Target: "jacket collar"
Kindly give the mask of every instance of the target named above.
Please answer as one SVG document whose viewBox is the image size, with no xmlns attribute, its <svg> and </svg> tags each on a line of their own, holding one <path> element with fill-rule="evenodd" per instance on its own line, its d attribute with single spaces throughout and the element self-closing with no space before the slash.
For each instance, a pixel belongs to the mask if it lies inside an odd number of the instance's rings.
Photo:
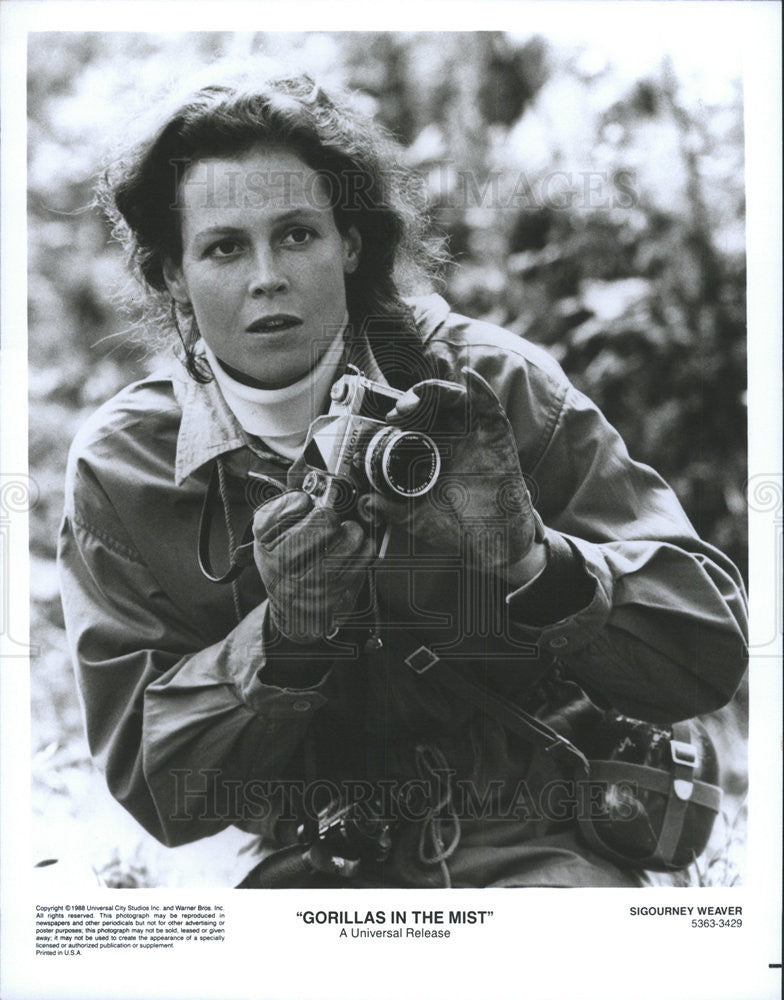
<svg viewBox="0 0 784 1000">
<path fill-rule="evenodd" d="M 178 364 L 172 374 L 173 392 L 182 412 L 182 417 L 178 434 L 174 475 L 176 485 L 181 486 L 185 479 L 204 465 L 218 456 L 245 446 L 249 444 L 248 437 L 226 403 L 215 381 L 204 384 L 198 383 L 191 378 L 182 365 Z"/>
<path fill-rule="evenodd" d="M 285 462 L 267 449 L 259 439 L 251 438 L 243 429 L 226 403 L 215 381 L 204 384 L 195 382 L 188 374 L 182 364 L 177 363 L 171 373 L 174 394 L 182 412 L 182 416 L 177 443 L 174 476 L 176 485 L 181 486 L 186 479 L 200 468 L 220 455 L 248 446 L 261 457 Z M 429 340 L 446 319 L 450 310 L 445 300 L 436 294 L 406 299 L 414 314 L 415 321 L 424 341 Z M 374 379 L 383 379 L 364 335 L 347 348 L 345 362 L 354 364 Z"/>
<path fill-rule="evenodd" d="M 434 293 L 427 295 L 412 297 L 405 300 L 412 310 L 416 324 L 424 342 L 428 342 L 445 322 L 451 311 L 449 305 L 440 295 Z"/>
</svg>

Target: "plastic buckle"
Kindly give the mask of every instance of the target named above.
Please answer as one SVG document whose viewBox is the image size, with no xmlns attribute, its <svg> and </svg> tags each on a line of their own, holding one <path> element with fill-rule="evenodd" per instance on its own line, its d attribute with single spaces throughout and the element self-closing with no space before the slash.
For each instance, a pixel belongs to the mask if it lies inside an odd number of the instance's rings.
<svg viewBox="0 0 784 1000">
<path fill-rule="evenodd" d="M 422 674 L 439 661 L 439 657 L 428 648 L 424 646 L 421 646 L 403 660 L 409 667 L 417 673 Z"/>
<path fill-rule="evenodd" d="M 674 764 L 694 769 L 697 763 L 697 753 L 695 748 L 692 744 L 673 739 L 670 742 L 671 753 Z"/>
<path fill-rule="evenodd" d="M 673 739 L 670 742 L 671 754 L 675 769 L 673 777 L 673 789 L 677 798 L 683 801 L 688 801 L 693 793 L 693 772 L 697 763 L 697 752 L 695 747 L 690 743 Z M 686 774 L 678 771 L 679 766 L 687 769 Z"/>
</svg>

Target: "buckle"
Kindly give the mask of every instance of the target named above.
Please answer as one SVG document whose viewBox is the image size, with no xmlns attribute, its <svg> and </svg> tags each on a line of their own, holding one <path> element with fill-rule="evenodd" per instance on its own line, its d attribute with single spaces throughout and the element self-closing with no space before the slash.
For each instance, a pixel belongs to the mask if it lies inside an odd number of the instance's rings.
<svg viewBox="0 0 784 1000">
<path fill-rule="evenodd" d="M 673 789 L 677 798 L 683 801 L 688 801 L 693 793 L 693 772 L 697 763 L 697 752 L 695 747 L 690 743 L 678 740 L 672 739 L 670 744 L 672 759 L 674 764 Z M 679 767 L 687 768 L 686 772 L 678 772 Z"/>
<path fill-rule="evenodd" d="M 697 755 L 696 748 L 690 743 L 672 739 L 670 745 L 672 759 L 675 765 L 679 765 L 694 769 L 697 763 Z"/>
<path fill-rule="evenodd" d="M 439 657 L 428 648 L 424 646 L 421 646 L 406 657 L 404 661 L 411 669 L 420 674 L 425 672 L 438 662 Z"/>
</svg>

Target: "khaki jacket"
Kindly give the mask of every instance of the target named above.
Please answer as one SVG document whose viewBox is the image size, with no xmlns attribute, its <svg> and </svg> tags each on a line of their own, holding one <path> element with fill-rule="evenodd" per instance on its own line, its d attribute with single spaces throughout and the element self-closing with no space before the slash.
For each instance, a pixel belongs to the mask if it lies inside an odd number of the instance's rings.
<svg viewBox="0 0 784 1000">
<path fill-rule="evenodd" d="M 527 592 L 482 594 L 453 556 L 412 552 L 407 539 L 393 536 L 389 558 L 376 574 L 384 645 L 367 651 L 361 641 L 330 652 L 269 646 L 266 597 L 254 566 L 242 572 L 236 591 L 210 583 L 199 572 L 196 555 L 199 516 L 212 463 L 220 455 L 226 466 L 231 520 L 238 537 L 251 514 L 246 487 L 250 468 L 285 480 L 287 462 L 244 434 L 213 383 L 199 386 L 180 369 L 151 375 L 110 399 L 82 428 L 71 449 L 59 557 L 66 626 L 84 705 L 89 743 L 115 797 L 158 839 L 173 846 L 211 834 L 233 822 L 268 821 L 258 782 L 305 777 L 400 780 L 413 775 L 412 748 L 423 741 L 439 746 L 455 772 L 481 782 L 524 774 L 531 753 L 478 703 L 468 704 L 439 682 L 437 667 L 419 674 L 405 660 L 418 647 L 434 652 L 477 683 L 532 709 L 554 667 L 606 703 L 634 717 L 667 721 L 711 711 L 729 701 L 745 670 L 746 604 L 739 572 L 719 551 L 699 540 L 671 490 L 653 470 L 632 460 L 617 433 L 544 351 L 497 327 L 452 314 L 442 298 L 432 296 L 412 302 L 427 354 L 440 378 L 454 376 L 467 364 L 488 380 L 504 406 L 519 446 L 520 463 L 554 551 L 561 553 L 561 585 L 549 579 L 551 611 L 543 627 L 526 620 Z M 589 599 L 575 611 L 569 599 L 575 574 L 590 580 Z M 228 544 L 215 517 L 214 563 L 225 567 Z M 302 662 L 321 664 L 316 683 L 303 683 Z M 311 764 L 305 763 L 305 734 L 311 735 Z"/>
</svg>

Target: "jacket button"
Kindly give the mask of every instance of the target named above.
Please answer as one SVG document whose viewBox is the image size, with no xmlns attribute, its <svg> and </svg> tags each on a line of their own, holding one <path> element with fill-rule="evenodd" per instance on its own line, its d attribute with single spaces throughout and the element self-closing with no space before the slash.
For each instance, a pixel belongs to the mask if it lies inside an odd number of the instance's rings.
<svg viewBox="0 0 784 1000">
<path fill-rule="evenodd" d="M 562 648 L 568 645 L 569 641 L 567 637 L 563 636 L 557 636 L 549 641 L 549 646 L 552 648 Z"/>
<path fill-rule="evenodd" d="M 294 711 L 301 712 L 306 712 L 310 710 L 311 706 L 311 702 L 307 700 L 299 700 L 294 702 L 292 708 L 293 706 Z"/>
</svg>

